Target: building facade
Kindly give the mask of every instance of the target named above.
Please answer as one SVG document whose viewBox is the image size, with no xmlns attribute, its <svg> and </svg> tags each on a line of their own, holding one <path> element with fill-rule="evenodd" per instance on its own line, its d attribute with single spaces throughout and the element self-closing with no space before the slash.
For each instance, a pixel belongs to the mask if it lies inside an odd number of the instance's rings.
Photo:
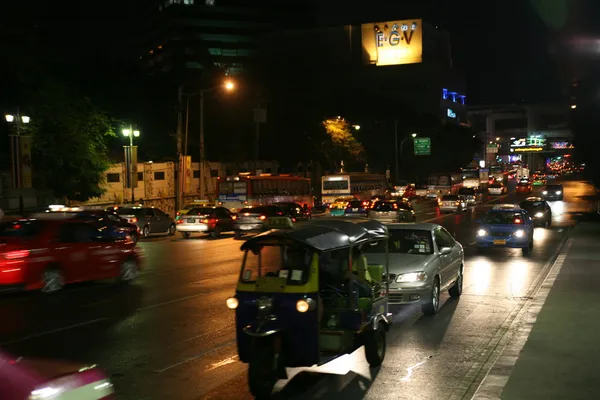
<svg viewBox="0 0 600 400">
<path fill-rule="evenodd" d="M 534 169 L 542 169 L 549 158 L 558 157 L 571 153 L 574 148 L 573 142 L 574 138 L 570 123 L 572 110 L 570 105 L 496 105 L 488 106 L 470 107 L 468 113 L 470 123 L 475 131 L 480 134 L 485 146 L 481 153 L 481 159 L 485 160 L 486 164 L 523 162 Z"/>
</svg>

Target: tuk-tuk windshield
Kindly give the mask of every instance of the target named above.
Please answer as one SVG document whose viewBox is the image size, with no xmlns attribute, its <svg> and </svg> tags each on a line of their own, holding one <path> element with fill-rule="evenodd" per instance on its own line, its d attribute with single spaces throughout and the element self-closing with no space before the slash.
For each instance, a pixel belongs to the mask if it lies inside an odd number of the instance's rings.
<svg viewBox="0 0 600 400">
<path fill-rule="evenodd" d="M 309 249 L 296 243 L 278 243 L 276 244 L 266 244 L 256 248 L 248 249 L 245 256 L 241 277 L 241 281 L 245 283 L 255 282 L 258 277 L 274 277 L 285 278 L 290 285 L 298 285 L 305 284 L 308 280 L 310 268 L 313 256 L 313 252 Z"/>
</svg>

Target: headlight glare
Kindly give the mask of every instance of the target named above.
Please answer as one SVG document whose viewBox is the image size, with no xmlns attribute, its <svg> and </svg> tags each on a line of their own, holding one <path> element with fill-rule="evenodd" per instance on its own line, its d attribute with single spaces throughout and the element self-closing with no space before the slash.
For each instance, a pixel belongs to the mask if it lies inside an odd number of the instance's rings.
<svg viewBox="0 0 600 400">
<path fill-rule="evenodd" d="M 427 276 L 425 272 L 421 271 L 420 272 L 416 272 L 401 274 L 396 278 L 396 282 L 399 283 L 405 283 L 422 282 L 426 280 Z"/>
<path fill-rule="evenodd" d="M 547 191 L 543 191 L 542 194 L 546 195 L 549 193 Z"/>
<path fill-rule="evenodd" d="M 537 212 L 535 215 L 536 218 L 540 218 L 543 217 L 544 214 L 541 212 Z"/>
<path fill-rule="evenodd" d="M 518 230 L 515 232 L 515 236 L 519 238 L 523 237 L 525 234 L 526 233 L 522 230 Z"/>
<path fill-rule="evenodd" d="M 231 297 L 226 300 L 226 304 L 228 308 L 233 310 L 237 308 L 239 304 L 239 303 L 238 299 L 234 297 Z"/>
<path fill-rule="evenodd" d="M 316 308 L 316 302 L 311 298 L 305 298 L 307 299 L 302 299 L 297 302 L 296 305 L 297 312 L 304 313 L 308 311 L 313 310 Z"/>
<path fill-rule="evenodd" d="M 487 235 L 487 232 L 483 229 L 479 229 L 481 230 L 478 230 L 477 234 L 479 237 L 483 237 Z"/>
<path fill-rule="evenodd" d="M 559 191 L 554 192 L 557 194 L 555 195 L 559 195 L 563 192 Z"/>
</svg>

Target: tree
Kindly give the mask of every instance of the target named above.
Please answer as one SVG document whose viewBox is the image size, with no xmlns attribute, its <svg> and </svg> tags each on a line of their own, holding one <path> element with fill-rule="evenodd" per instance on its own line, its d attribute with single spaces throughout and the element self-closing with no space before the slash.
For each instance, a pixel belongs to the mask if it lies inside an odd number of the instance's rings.
<svg viewBox="0 0 600 400">
<path fill-rule="evenodd" d="M 363 145 L 356 139 L 352 133 L 352 127 L 350 123 L 342 118 L 337 117 L 324 120 L 321 124 L 321 137 L 315 143 L 319 144 L 317 151 L 320 154 L 325 166 L 334 170 L 340 170 L 342 161 L 346 167 L 351 167 L 357 164 L 364 163 L 366 159 L 366 154 Z"/>
<path fill-rule="evenodd" d="M 51 189 L 56 196 L 78 201 L 85 201 L 91 198 L 101 196 L 105 190 L 102 186 L 105 178 L 105 172 L 110 166 L 107 142 L 110 137 L 114 137 L 113 122 L 108 116 L 96 108 L 88 98 L 81 96 L 67 85 L 56 78 L 47 78 L 42 81 L 36 82 L 27 89 L 35 91 L 35 96 L 28 95 L 28 107 L 31 111 L 32 127 L 32 154 L 34 186 Z"/>
</svg>

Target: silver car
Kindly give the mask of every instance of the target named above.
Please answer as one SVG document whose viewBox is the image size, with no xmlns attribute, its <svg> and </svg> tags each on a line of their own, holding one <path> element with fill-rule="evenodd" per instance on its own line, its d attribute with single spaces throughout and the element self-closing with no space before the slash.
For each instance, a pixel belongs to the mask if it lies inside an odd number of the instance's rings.
<svg viewBox="0 0 600 400">
<path fill-rule="evenodd" d="M 465 199 L 466 202 L 468 206 L 472 205 L 474 206 L 483 203 L 483 195 L 478 191 L 474 188 L 469 188 L 463 187 L 458 190 L 458 195 Z"/>
<path fill-rule="evenodd" d="M 440 303 L 440 293 L 448 289 L 450 297 L 459 298 L 462 292 L 464 264 L 464 253 L 462 245 L 455 240 L 449 232 L 440 225 L 428 223 L 421 223 L 412 225 L 400 224 L 388 224 L 389 236 L 388 242 L 389 260 L 389 305 L 401 305 L 420 304 L 425 315 L 434 315 L 439 311 Z M 385 243 L 379 243 L 362 249 L 368 260 L 369 264 L 377 264 L 383 262 L 385 257 Z"/>
<path fill-rule="evenodd" d="M 415 212 L 411 205 L 407 202 L 401 201 L 389 201 L 386 200 L 382 201 L 377 201 L 368 212 L 368 218 L 376 220 L 383 223 L 404 222 L 416 222 L 416 217 Z"/>
<path fill-rule="evenodd" d="M 466 200 L 462 196 L 452 195 L 444 195 L 438 202 L 439 207 L 441 212 L 461 212 L 467 210 L 467 204 Z"/>
</svg>

